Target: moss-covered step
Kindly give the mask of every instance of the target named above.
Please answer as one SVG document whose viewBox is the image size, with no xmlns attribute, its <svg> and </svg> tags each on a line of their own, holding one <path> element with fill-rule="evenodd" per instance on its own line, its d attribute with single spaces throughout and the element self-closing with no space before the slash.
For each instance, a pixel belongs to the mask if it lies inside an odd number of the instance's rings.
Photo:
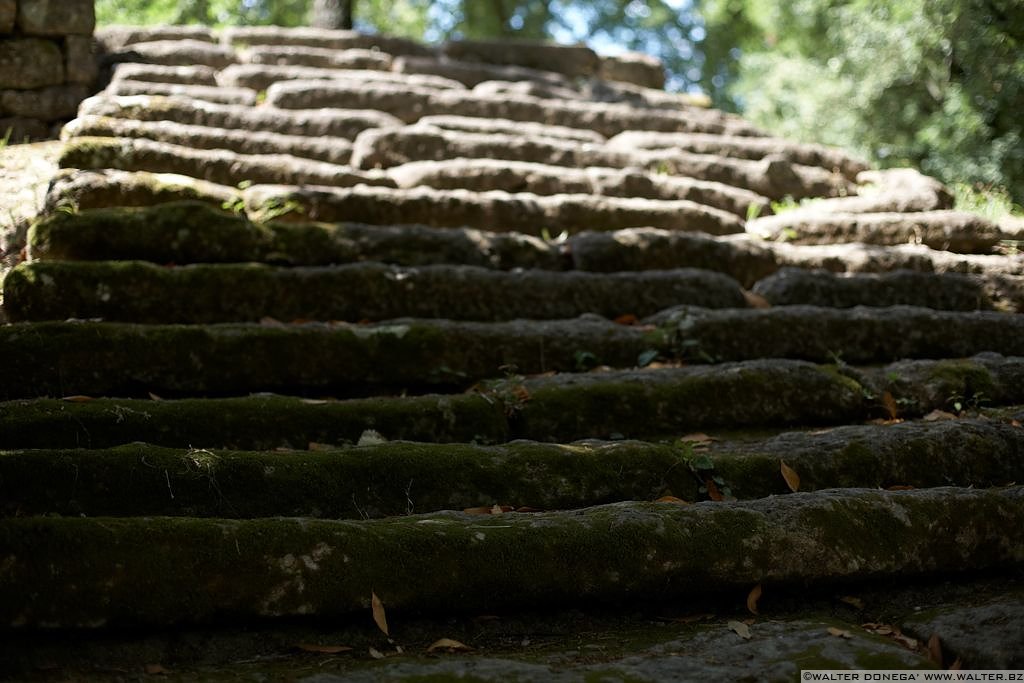
<svg viewBox="0 0 1024 683">
<path fill-rule="evenodd" d="M 241 206 L 241 194 L 239 188 L 221 185 L 183 175 L 120 171 L 112 169 L 93 170 L 61 169 L 53 177 L 47 190 L 40 215 L 45 216 L 57 213 L 76 214 L 82 211 L 113 207 L 144 207 L 184 201 L 197 201 L 219 210 Z"/>
<path fill-rule="evenodd" d="M 71 138 L 64 146 L 58 164 L 64 168 L 95 169 L 111 169 L 185 175 L 228 186 L 247 183 L 287 183 L 320 185 L 341 187 L 355 185 L 394 186 L 394 181 L 378 171 L 360 171 L 347 166 L 282 154 L 242 154 L 225 149 L 194 148 L 183 144 L 173 144 L 144 138 L 83 136 Z"/>
<path fill-rule="evenodd" d="M 364 521 L 325 521 L 297 518 L 246 520 L 175 518 L 8 518 L 0 521 L 0 544 L 7 557 L 0 592 L 0 622 L 14 628 L 93 628 L 116 625 L 197 623 L 227 618 L 337 616 L 369 609 L 372 594 L 393 610 L 421 610 L 445 613 L 529 606 L 680 598 L 717 590 L 747 590 L 759 581 L 779 585 L 828 585 L 853 580 L 1017 566 L 1024 561 L 1024 492 L 1019 487 L 999 490 L 945 488 L 898 492 L 858 489 L 796 494 L 752 502 L 695 504 L 621 503 L 568 512 L 479 515 L 448 513 Z"/>
<path fill-rule="evenodd" d="M 141 259 L 158 263 L 235 262 L 266 262 L 291 265 L 325 265 L 363 261 L 376 261 L 411 266 L 445 263 L 504 269 L 527 268 L 562 270 L 571 265 L 561 251 L 561 245 L 528 235 L 461 229 L 440 230 L 422 225 L 376 226 L 354 223 L 251 222 L 242 215 L 202 201 L 190 200 L 139 207 L 96 208 L 77 212 L 58 211 L 40 219 L 29 229 L 29 259 L 68 260 L 118 260 Z"/>
<path fill-rule="evenodd" d="M 0 353 L 21 360 L 0 366 L 0 398 L 79 395 L 106 396 L 228 396 L 267 391 L 350 396 L 385 391 L 461 390 L 483 379 L 503 376 L 506 371 L 534 374 L 555 371 L 569 372 L 602 364 L 618 367 L 642 365 L 657 354 L 670 355 L 665 336 L 650 328 L 620 325 L 590 316 L 574 320 L 483 323 L 404 319 L 381 324 L 290 324 L 146 325 L 88 322 L 16 324 L 0 327 Z"/>
<path fill-rule="evenodd" d="M 916 417 L 934 409 L 955 410 L 983 405 L 1024 404 L 1024 359 L 990 355 L 953 361 L 907 361 L 876 368 L 817 366 L 801 361 L 767 360 L 694 367 L 568 374 L 526 379 L 516 374 L 482 383 L 475 393 L 329 401 L 258 395 L 243 398 L 166 400 L 96 399 L 73 395 L 64 400 L 12 400 L 0 405 L 0 442 L 9 448 L 103 448 L 139 440 L 177 448 L 272 449 L 278 447 L 305 448 L 310 442 L 331 444 L 356 443 L 368 428 L 391 440 L 496 442 L 519 438 L 558 442 L 589 438 L 622 438 L 677 437 L 697 430 L 847 423 L 890 415 L 893 402 L 900 417 Z"/>
<path fill-rule="evenodd" d="M 243 190 L 245 212 L 251 219 L 260 220 L 268 216 L 291 221 L 350 221 L 384 225 L 417 223 L 441 228 L 464 227 L 496 231 L 514 231 L 537 236 L 564 232 L 572 234 L 584 231 L 612 231 L 624 228 L 649 226 L 678 231 L 701 232 L 717 235 L 742 233 L 743 220 L 734 214 L 687 200 L 662 200 L 582 194 L 547 196 L 499 191 L 437 190 L 424 187 L 401 189 L 382 187 L 303 187 L 280 185 L 254 185 Z"/>
<path fill-rule="evenodd" d="M 329 110 L 288 111 L 272 108 L 219 104 L 199 101 L 180 96 L 112 96 L 100 95 L 85 100 L 79 108 L 79 116 L 97 115 L 148 121 L 168 121 L 236 130 L 266 131 L 289 135 L 354 139 L 358 133 L 368 128 L 385 127 L 401 125 L 397 119 L 381 111 L 359 110 L 349 108 Z"/>
<path fill-rule="evenodd" d="M 893 361 L 903 358 L 956 358 L 987 352 L 1024 356 L 1024 316 L 988 311 L 943 311 L 909 306 L 834 308 L 801 305 L 756 309 L 702 310 L 684 307 L 659 313 L 643 322 L 660 325 L 674 340 L 673 345 L 683 359 L 701 362 L 731 361 L 758 358 L 791 358 L 822 362 L 871 363 Z"/>
<path fill-rule="evenodd" d="M 687 304 L 715 308 L 746 306 L 740 285 L 724 274 L 694 269 L 609 274 L 541 271 L 499 271 L 476 267 L 439 265 L 408 268 L 367 262 L 337 266 L 284 268 L 257 264 L 195 264 L 171 268 L 142 261 L 39 261 L 18 265 L 4 280 L 4 306 L 11 321 L 103 318 L 109 320 L 152 323 L 165 322 L 206 323 L 229 321 L 255 321 L 268 316 L 285 322 L 297 319 L 364 321 L 408 316 L 490 321 L 520 318 L 553 319 L 595 313 L 610 318 L 626 315 L 647 316 L 674 305 Z"/>
<path fill-rule="evenodd" d="M 228 86 L 264 91 L 277 82 L 300 80 L 341 81 L 368 84 L 380 83 L 438 90 L 453 89 L 465 90 L 465 86 L 458 81 L 434 75 L 410 74 L 380 69 L 358 69 L 334 67 L 317 67 L 262 63 L 233 64 L 220 72 L 218 78 L 221 83 Z"/>
<path fill-rule="evenodd" d="M 753 290 L 774 305 L 788 305 L 801 304 L 837 308 L 848 308 L 856 306 L 876 306 L 911 305 L 943 310 L 996 310 L 1015 313 L 1024 312 L 1024 279 L 1020 276 L 989 274 L 933 273 L 902 270 L 881 274 L 858 274 L 838 275 L 829 271 L 785 268 L 756 283 Z"/>
<path fill-rule="evenodd" d="M 540 510 L 569 509 L 629 500 L 649 501 L 670 495 L 690 501 L 708 499 L 706 479 L 716 480 L 727 495 L 745 500 L 790 492 L 780 472 L 782 461 L 798 474 L 800 491 L 861 487 L 1000 486 L 1024 479 L 1024 430 L 1009 423 L 951 418 L 947 421 L 848 426 L 810 432 L 791 432 L 767 439 L 669 443 L 584 441 L 568 445 L 520 441 L 494 446 L 400 442 L 373 443 L 351 448 L 291 452 L 170 449 L 138 443 L 105 450 L 25 450 L 0 452 L 0 515 L 145 516 L 155 515 L 245 518 L 280 516 L 359 519 L 499 505 Z"/>
<path fill-rule="evenodd" d="M 873 213 L 843 214 L 811 213 L 792 216 L 785 212 L 772 216 L 756 219 L 747 223 L 747 232 L 768 239 L 782 240 L 799 245 L 814 245 L 841 242 L 858 242 L 887 246 L 910 243 L 926 245 L 934 249 L 966 253 L 989 253 L 1002 237 L 997 225 L 978 215 L 960 211 L 925 211 L 909 213 Z"/>
<path fill-rule="evenodd" d="M 121 79 L 110 83 L 104 91 L 104 96 L 135 96 L 140 95 L 163 96 L 179 96 L 204 102 L 244 106 L 254 106 L 258 99 L 258 92 L 250 88 L 238 87 L 174 84 L 125 79 Z"/>
<path fill-rule="evenodd" d="M 307 136 L 287 135 L 266 131 L 232 130 L 207 126 L 183 124 L 170 121 L 137 121 L 132 119 L 98 116 L 82 116 L 66 124 L 62 131 L 64 139 L 86 137 L 141 138 L 185 146 L 191 149 L 223 149 L 242 154 L 283 154 L 343 165 L 348 163 L 351 155 L 351 141 L 339 138 L 315 138 Z"/>
</svg>

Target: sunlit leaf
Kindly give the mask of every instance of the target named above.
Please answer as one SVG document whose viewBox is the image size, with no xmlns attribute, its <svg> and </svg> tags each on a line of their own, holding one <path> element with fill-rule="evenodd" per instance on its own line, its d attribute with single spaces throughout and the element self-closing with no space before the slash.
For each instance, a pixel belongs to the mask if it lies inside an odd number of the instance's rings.
<svg viewBox="0 0 1024 683">
<path fill-rule="evenodd" d="M 444 650 L 450 652 L 473 650 L 471 647 L 459 641 L 447 638 L 441 638 L 434 642 L 427 648 L 427 652 L 434 652 L 438 650 Z"/>
<path fill-rule="evenodd" d="M 800 485 L 800 478 L 797 472 L 792 468 L 788 466 L 785 462 L 780 460 L 780 471 L 782 476 L 791 492 L 798 492 Z"/>
<path fill-rule="evenodd" d="M 384 607 L 382 602 L 374 592 L 371 592 L 371 603 L 372 613 L 374 621 L 378 627 L 386 636 L 390 636 Z"/>
<path fill-rule="evenodd" d="M 753 614 L 759 614 L 758 607 L 758 602 L 761 597 L 763 591 L 762 584 L 759 583 L 752 588 L 747 597 L 746 602 L 747 609 Z"/>
<path fill-rule="evenodd" d="M 752 634 L 748 625 L 739 621 L 732 620 L 727 623 L 727 627 L 743 639 L 748 640 L 752 638 Z"/>
</svg>

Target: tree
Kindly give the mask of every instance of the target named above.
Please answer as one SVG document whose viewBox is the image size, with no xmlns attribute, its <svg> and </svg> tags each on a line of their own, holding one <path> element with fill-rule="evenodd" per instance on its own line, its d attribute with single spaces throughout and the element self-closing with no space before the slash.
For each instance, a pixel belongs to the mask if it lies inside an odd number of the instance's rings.
<svg viewBox="0 0 1024 683">
<path fill-rule="evenodd" d="M 353 26 L 353 8 L 354 0 L 313 0 L 310 23 L 313 27 L 332 29 L 346 29 L 351 30 Z"/>
</svg>

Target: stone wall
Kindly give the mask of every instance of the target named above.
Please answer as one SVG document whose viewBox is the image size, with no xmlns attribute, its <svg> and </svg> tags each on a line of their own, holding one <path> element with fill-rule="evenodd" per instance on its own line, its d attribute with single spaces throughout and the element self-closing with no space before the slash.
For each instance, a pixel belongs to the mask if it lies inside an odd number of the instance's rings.
<svg viewBox="0 0 1024 683">
<path fill-rule="evenodd" d="M 95 26 L 94 0 L 0 0 L 0 136 L 7 135 L 11 141 L 55 137 L 62 123 L 74 117 L 80 102 L 89 95 L 97 77 L 97 65 L 93 50 L 93 33 Z"/>
</svg>

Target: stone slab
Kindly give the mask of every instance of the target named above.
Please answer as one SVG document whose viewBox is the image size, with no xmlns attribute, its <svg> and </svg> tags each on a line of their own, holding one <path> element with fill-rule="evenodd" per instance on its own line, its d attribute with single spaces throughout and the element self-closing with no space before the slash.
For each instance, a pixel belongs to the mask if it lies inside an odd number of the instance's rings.
<svg viewBox="0 0 1024 683">
<path fill-rule="evenodd" d="M 165 83 L 189 85 L 217 86 L 216 69 L 205 66 L 166 66 L 153 64 L 131 63 L 126 62 L 115 65 L 111 78 L 112 82 L 123 80 L 140 81 L 152 83 Z"/>
<path fill-rule="evenodd" d="M 70 35 L 64 38 L 64 47 L 66 78 L 69 83 L 78 84 L 91 87 L 99 80 L 99 62 L 94 50 L 94 39 L 90 36 L 78 36 Z"/>
<path fill-rule="evenodd" d="M 191 85 L 134 80 L 122 78 L 112 82 L 104 91 L 102 95 L 116 97 L 141 95 L 183 97 L 194 100 L 251 107 L 257 103 L 258 93 L 254 90 L 242 87 Z"/>
<path fill-rule="evenodd" d="M 22 0 L 18 5 L 17 25 L 23 35 L 54 36 L 61 37 L 71 35 L 91 36 L 96 24 L 94 0 Z"/>
<path fill-rule="evenodd" d="M 65 81 L 64 57 L 60 49 L 54 42 L 37 38 L 0 38 L 0 88 L 31 89 L 60 85 Z"/>
<path fill-rule="evenodd" d="M 32 118 L 44 121 L 53 121 L 64 120 L 74 117 L 82 100 L 90 93 L 87 85 L 58 85 L 32 90 L 0 90 L 0 108 L 7 114 L 17 117 Z"/>
<path fill-rule="evenodd" d="M 221 69 L 237 62 L 237 55 L 231 50 L 201 39 L 184 38 L 180 39 L 155 40 L 147 42 L 134 42 L 119 51 L 109 53 L 106 60 L 111 63 L 138 62 L 170 66 L 193 66 L 198 65 Z"/>
</svg>

